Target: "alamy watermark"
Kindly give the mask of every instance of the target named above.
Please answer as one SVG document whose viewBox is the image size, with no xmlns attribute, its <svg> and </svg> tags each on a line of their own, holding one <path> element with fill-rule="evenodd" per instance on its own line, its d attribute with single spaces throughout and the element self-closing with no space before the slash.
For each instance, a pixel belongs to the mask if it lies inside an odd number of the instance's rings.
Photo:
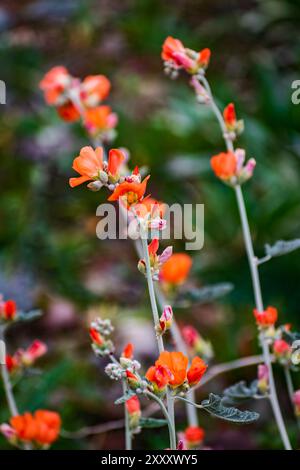
<svg viewBox="0 0 300 470">
<path fill-rule="evenodd" d="M 300 104 L 300 80 L 294 80 L 291 85 L 292 90 L 295 90 L 292 92 L 291 99 L 292 103 L 295 105 L 296 105 Z"/>
<path fill-rule="evenodd" d="M 164 212 L 158 222 L 150 221 L 145 217 L 140 217 L 132 212 L 131 210 L 127 211 L 121 204 L 117 206 L 107 203 L 98 206 L 96 215 L 101 218 L 97 225 L 96 230 L 97 237 L 102 240 L 109 239 L 130 239 L 135 240 L 143 236 L 151 239 L 156 237 L 162 240 L 168 240 L 172 239 L 185 241 L 185 250 L 199 250 L 203 248 L 204 242 L 204 204 L 173 204 L 170 206 L 164 204 Z"/>
</svg>

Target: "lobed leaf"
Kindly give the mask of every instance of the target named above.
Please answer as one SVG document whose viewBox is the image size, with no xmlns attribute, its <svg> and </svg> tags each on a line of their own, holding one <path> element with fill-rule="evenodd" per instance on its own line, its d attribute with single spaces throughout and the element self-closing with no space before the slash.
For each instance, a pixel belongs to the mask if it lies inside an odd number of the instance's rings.
<svg viewBox="0 0 300 470">
<path fill-rule="evenodd" d="M 209 396 L 209 398 L 201 402 L 201 405 L 207 412 L 216 417 L 223 420 L 241 424 L 248 424 L 257 421 L 259 417 L 258 413 L 250 411 L 241 411 L 234 407 L 227 407 L 222 404 L 222 398 L 219 396 L 212 393 Z"/>
<path fill-rule="evenodd" d="M 295 240 L 285 241 L 281 240 L 277 241 L 274 245 L 265 244 L 265 251 L 267 256 L 275 257 L 287 254 L 300 248 L 300 239 L 293 239 Z"/>
</svg>

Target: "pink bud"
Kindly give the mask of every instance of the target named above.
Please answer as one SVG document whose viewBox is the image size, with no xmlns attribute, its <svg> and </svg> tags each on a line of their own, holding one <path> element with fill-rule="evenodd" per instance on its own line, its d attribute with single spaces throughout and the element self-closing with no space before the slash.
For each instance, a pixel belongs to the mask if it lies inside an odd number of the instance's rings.
<svg viewBox="0 0 300 470">
<path fill-rule="evenodd" d="M 4 423 L 0 425 L 0 433 L 1 433 L 9 440 L 16 436 L 16 431 L 9 425 L 5 423 Z"/>
<path fill-rule="evenodd" d="M 195 64 L 194 65 L 194 61 L 187 56 L 184 52 L 174 52 L 172 55 L 173 58 L 177 65 L 181 66 L 187 70 L 193 68 Z"/>
<path fill-rule="evenodd" d="M 168 306 L 165 306 L 162 314 L 161 319 L 167 322 L 172 320 L 173 316 L 173 311 L 171 306 L 170 305 L 166 305 Z"/>
<path fill-rule="evenodd" d="M 235 154 L 237 161 L 237 173 L 239 173 L 242 169 L 245 159 L 245 150 L 243 149 L 238 148 L 235 150 Z"/>
<path fill-rule="evenodd" d="M 249 160 L 245 166 L 245 170 L 249 176 L 250 177 L 252 176 L 254 169 L 256 165 L 256 160 L 252 158 L 250 159 Z"/>
<path fill-rule="evenodd" d="M 293 396 L 293 401 L 295 405 L 300 407 L 300 389 L 296 391 Z"/>
<path fill-rule="evenodd" d="M 173 250 L 172 246 L 168 246 L 162 253 L 159 257 L 159 263 L 162 264 L 163 264 L 171 257 Z"/>
<path fill-rule="evenodd" d="M 258 367 L 258 380 L 264 380 L 262 379 L 268 380 L 269 376 L 269 374 L 268 367 L 264 364 L 260 364 Z"/>
</svg>

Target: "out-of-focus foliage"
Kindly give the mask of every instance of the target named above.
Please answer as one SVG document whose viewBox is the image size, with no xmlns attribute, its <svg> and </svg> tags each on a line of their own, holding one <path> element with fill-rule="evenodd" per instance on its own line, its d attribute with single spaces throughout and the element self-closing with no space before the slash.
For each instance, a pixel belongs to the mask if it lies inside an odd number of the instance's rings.
<svg viewBox="0 0 300 470">
<path fill-rule="evenodd" d="M 15 326 L 8 337 L 11 350 L 39 335 L 50 347 L 48 358 L 41 361 L 42 375 L 28 378 L 15 387 L 21 410 L 47 406 L 61 411 L 65 430 L 72 430 L 121 417 L 121 407 L 114 407 L 113 402 L 120 394 L 119 387 L 104 376 L 102 362 L 93 357 L 86 330 L 88 322 L 95 314 L 110 316 L 118 326 L 117 335 L 120 351 L 128 338 L 135 342 L 139 358 L 150 362 L 154 353 L 144 282 L 137 270 L 135 253 L 126 240 L 101 242 L 95 237 L 96 206 L 105 199 L 104 193 L 91 193 L 83 187 L 71 190 L 68 185 L 72 159 L 88 140 L 79 125 L 71 126 L 60 121 L 55 112 L 44 104 L 38 85 L 43 74 L 53 65 L 66 65 L 75 77 L 104 72 L 112 81 L 111 105 L 119 114 L 118 136 L 114 145 L 130 149 L 132 165 L 147 165 L 151 172 L 150 194 L 169 203 L 205 203 L 205 243 L 202 251 L 193 253 L 193 281 L 201 285 L 225 282 L 235 284 L 235 290 L 215 303 L 175 311 L 180 323 L 192 323 L 214 344 L 216 361 L 221 362 L 258 351 L 251 311 L 253 303 L 250 280 L 233 192 L 214 177 L 209 167 L 209 157 L 224 148 L 219 128 L 209 110 L 196 104 L 185 78 L 173 82 L 164 76 L 160 56 L 162 42 L 169 33 L 195 49 L 211 47 L 212 55 L 208 76 L 221 107 L 234 100 L 239 117 L 245 120 L 245 132 L 239 142 L 258 163 L 254 177 L 244 188 L 257 255 L 264 256 L 264 245 L 300 237 L 299 187 L 300 183 L 300 107 L 291 103 L 291 82 L 299 77 L 300 39 L 299 35 L 300 5 L 296 0 L 221 1 L 215 0 L 174 0 L 170 2 L 155 0 L 51 0 L 22 1 L 11 0 L 0 2 L 0 44 L 1 78 L 7 86 L 7 105 L 1 105 L 0 128 L 1 165 L 0 234 L 0 291 L 15 298 L 22 309 L 42 308 L 45 316 L 32 324 Z M 281 322 L 292 322 L 299 330 L 299 250 L 263 265 L 261 269 L 265 302 L 278 306 Z M 259 403 L 260 421 L 241 432 L 235 427 L 201 416 L 201 423 L 207 430 L 207 443 L 218 448 L 278 447 L 268 409 Z M 123 446 L 122 430 L 81 440 L 61 439 L 55 448 L 119 448 Z M 257 374 L 253 368 L 228 374 L 203 390 L 219 393 L 226 386 L 245 377 L 251 381 Z M 147 430 L 135 440 L 135 447 L 167 447 L 163 428 L 154 434 Z M 291 412 L 283 399 L 283 404 L 293 431 Z M 146 328 L 150 332 L 148 344 L 140 333 Z M 7 411 L 1 405 L 0 420 L 7 420 Z M 176 240 L 174 250 L 184 250 L 184 244 Z M 6 442 L 1 438 L 1 447 L 7 448 Z M 206 396 L 199 393 L 198 402 Z"/>
</svg>

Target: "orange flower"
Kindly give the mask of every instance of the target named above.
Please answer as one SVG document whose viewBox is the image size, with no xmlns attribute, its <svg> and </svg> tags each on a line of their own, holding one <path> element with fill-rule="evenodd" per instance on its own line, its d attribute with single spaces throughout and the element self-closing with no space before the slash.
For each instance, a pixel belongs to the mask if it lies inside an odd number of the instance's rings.
<svg viewBox="0 0 300 470">
<path fill-rule="evenodd" d="M 200 358 L 199 357 L 195 357 L 192 361 L 191 365 L 187 373 L 187 377 L 189 385 L 192 386 L 196 385 L 200 380 L 204 374 L 207 368 L 207 366 L 204 361 Z"/>
<path fill-rule="evenodd" d="M 207 67 L 209 64 L 210 59 L 211 55 L 211 52 L 209 48 L 205 48 L 199 52 L 199 56 L 197 60 L 198 64 L 202 67 L 207 68 Z"/>
<path fill-rule="evenodd" d="M 185 48 L 181 41 L 170 36 L 169 35 L 164 42 L 161 56 L 163 60 L 167 61 L 174 60 L 176 61 L 174 54 L 179 53 L 185 53 Z"/>
<path fill-rule="evenodd" d="M 237 160 L 235 154 L 232 152 L 223 152 L 217 155 L 216 155 L 211 158 L 211 166 L 216 176 L 223 180 L 229 179 L 236 174 L 237 166 Z"/>
<path fill-rule="evenodd" d="M 118 119 L 116 114 L 112 112 L 111 107 L 104 105 L 98 106 L 94 108 L 90 108 L 86 110 L 84 118 L 84 124 L 88 131 L 92 134 L 96 134 L 100 132 L 106 131 L 115 127 L 116 127 Z"/>
<path fill-rule="evenodd" d="M 116 178 L 117 176 L 121 166 L 125 160 L 125 155 L 121 150 L 117 149 L 112 149 L 109 151 L 108 164 L 108 168 L 107 168 L 109 176 Z"/>
<path fill-rule="evenodd" d="M 181 352 L 169 352 L 165 351 L 160 354 L 159 359 L 155 362 L 155 366 L 163 366 L 167 368 L 172 373 L 172 377 L 169 381 L 169 385 L 174 388 L 178 387 L 182 385 L 186 379 L 187 370 L 188 362 L 188 358 Z"/>
<path fill-rule="evenodd" d="M 13 300 L 7 300 L 4 304 L 3 315 L 6 321 L 7 320 L 12 320 L 15 318 L 17 311 L 17 306 L 15 301 Z"/>
<path fill-rule="evenodd" d="M 94 151 L 91 146 L 86 146 L 81 149 L 79 156 L 74 159 L 72 168 L 82 176 L 78 177 L 69 179 L 69 183 L 72 188 L 90 180 L 96 180 L 99 174 L 99 171 L 103 169 L 103 150 L 101 147 L 97 147 Z"/>
<path fill-rule="evenodd" d="M 184 253 L 176 253 L 171 256 L 162 266 L 160 272 L 160 279 L 164 282 L 172 284 L 182 284 L 186 279 L 190 271 L 192 264 L 192 260 L 190 256 Z"/>
<path fill-rule="evenodd" d="M 18 362 L 15 357 L 8 354 L 6 356 L 6 366 L 9 373 L 10 373 L 17 369 L 18 367 Z"/>
<path fill-rule="evenodd" d="M 133 352 L 134 348 L 132 343 L 128 343 L 125 347 L 122 353 L 122 357 L 129 359 L 132 359 L 133 357 Z"/>
<path fill-rule="evenodd" d="M 69 122 L 74 122 L 80 119 L 80 114 L 76 107 L 75 107 L 71 101 L 67 101 L 66 103 L 62 105 L 57 107 L 57 111 L 59 115 L 64 121 Z"/>
<path fill-rule="evenodd" d="M 108 199 L 110 201 L 115 201 L 121 198 L 124 202 L 128 209 L 133 205 L 141 201 L 145 193 L 147 185 L 147 182 L 151 175 L 148 175 L 141 183 L 129 182 L 126 181 L 118 185 L 114 191 Z"/>
<path fill-rule="evenodd" d="M 140 382 L 138 376 L 133 373 L 129 370 L 127 368 L 126 372 L 126 376 L 129 386 L 134 389 L 138 388 L 140 386 Z"/>
<path fill-rule="evenodd" d="M 66 68 L 62 66 L 56 66 L 46 73 L 44 77 L 41 81 L 39 85 L 44 92 L 45 101 L 50 105 L 58 105 L 62 95 L 71 83 L 71 77 Z"/>
<path fill-rule="evenodd" d="M 140 414 L 141 411 L 139 399 L 138 399 L 137 395 L 135 395 L 126 401 L 126 408 L 129 414 L 136 414 L 136 413 Z"/>
<path fill-rule="evenodd" d="M 26 413 L 22 415 L 15 416 L 11 418 L 10 423 L 17 436 L 21 441 L 32 442 L 42 445 L 49 445 L 57 439 L 60 431 L 61 421 L 60 417 L 57 413 L 45 410 L 38 410 L 33 415 L 30 413 Z"/>
<path fill-rule="evenodd" d="M 107 97 L 110 91 L 111 85 L 109 81 L 106 76 L 102 75 L 90 75 L 85 78 L 82 83 L 80 96 L 85 105 L 93 107 L 103 100 Z"/>
<path fill-rule="evenodd" d="M 193 447 L 198 445 L 203 441 L 205 434 L 204 429 L 198 426 L 190 426 L 185 430 L 184 435 L 184 437 L 187 443 L 188 448 L 189 447 Z"/>
<path fill-rule="evenodd" d="M 234 127 L 234 126 L 236 122 L 236 116 L 235 107 L 233 103 L 229 103 L 225 108 L 223 112 L 223 115 L 226 126 L 230 128 Z"/>
<path fill-rule="evenodd" d="M 98 331 L 94 328 L 90 328 L 89 330 L 90 338 L 92 339 L 93 343 L 97 344 L 98 346 L 102 346 L 104 342 L 103 339 Z"/>
<path fill-rule="evenodd" d="M 260 312 L 256 309 L 255 308 L 253 312 L 256 319 L 256 322 L 258 326 L 264 327 L 268 327 L 272 326 L 276 323 L 278 316 L 277 308 L 270 306 L 265 310 L 261 312 Z"/>
<path fill-rule="evenodd" d="M 146 377 L 148 381 L 152 383 L 156 389 L 160 392 L 165 389 L 165 387 L 169 384 L 170 380 L 173 380 L 174 378 L 169 368 L 163 365 L 154 365 L 156 366 L 151 366 L 146 373 L 145 377 Z"/>
</svg>

